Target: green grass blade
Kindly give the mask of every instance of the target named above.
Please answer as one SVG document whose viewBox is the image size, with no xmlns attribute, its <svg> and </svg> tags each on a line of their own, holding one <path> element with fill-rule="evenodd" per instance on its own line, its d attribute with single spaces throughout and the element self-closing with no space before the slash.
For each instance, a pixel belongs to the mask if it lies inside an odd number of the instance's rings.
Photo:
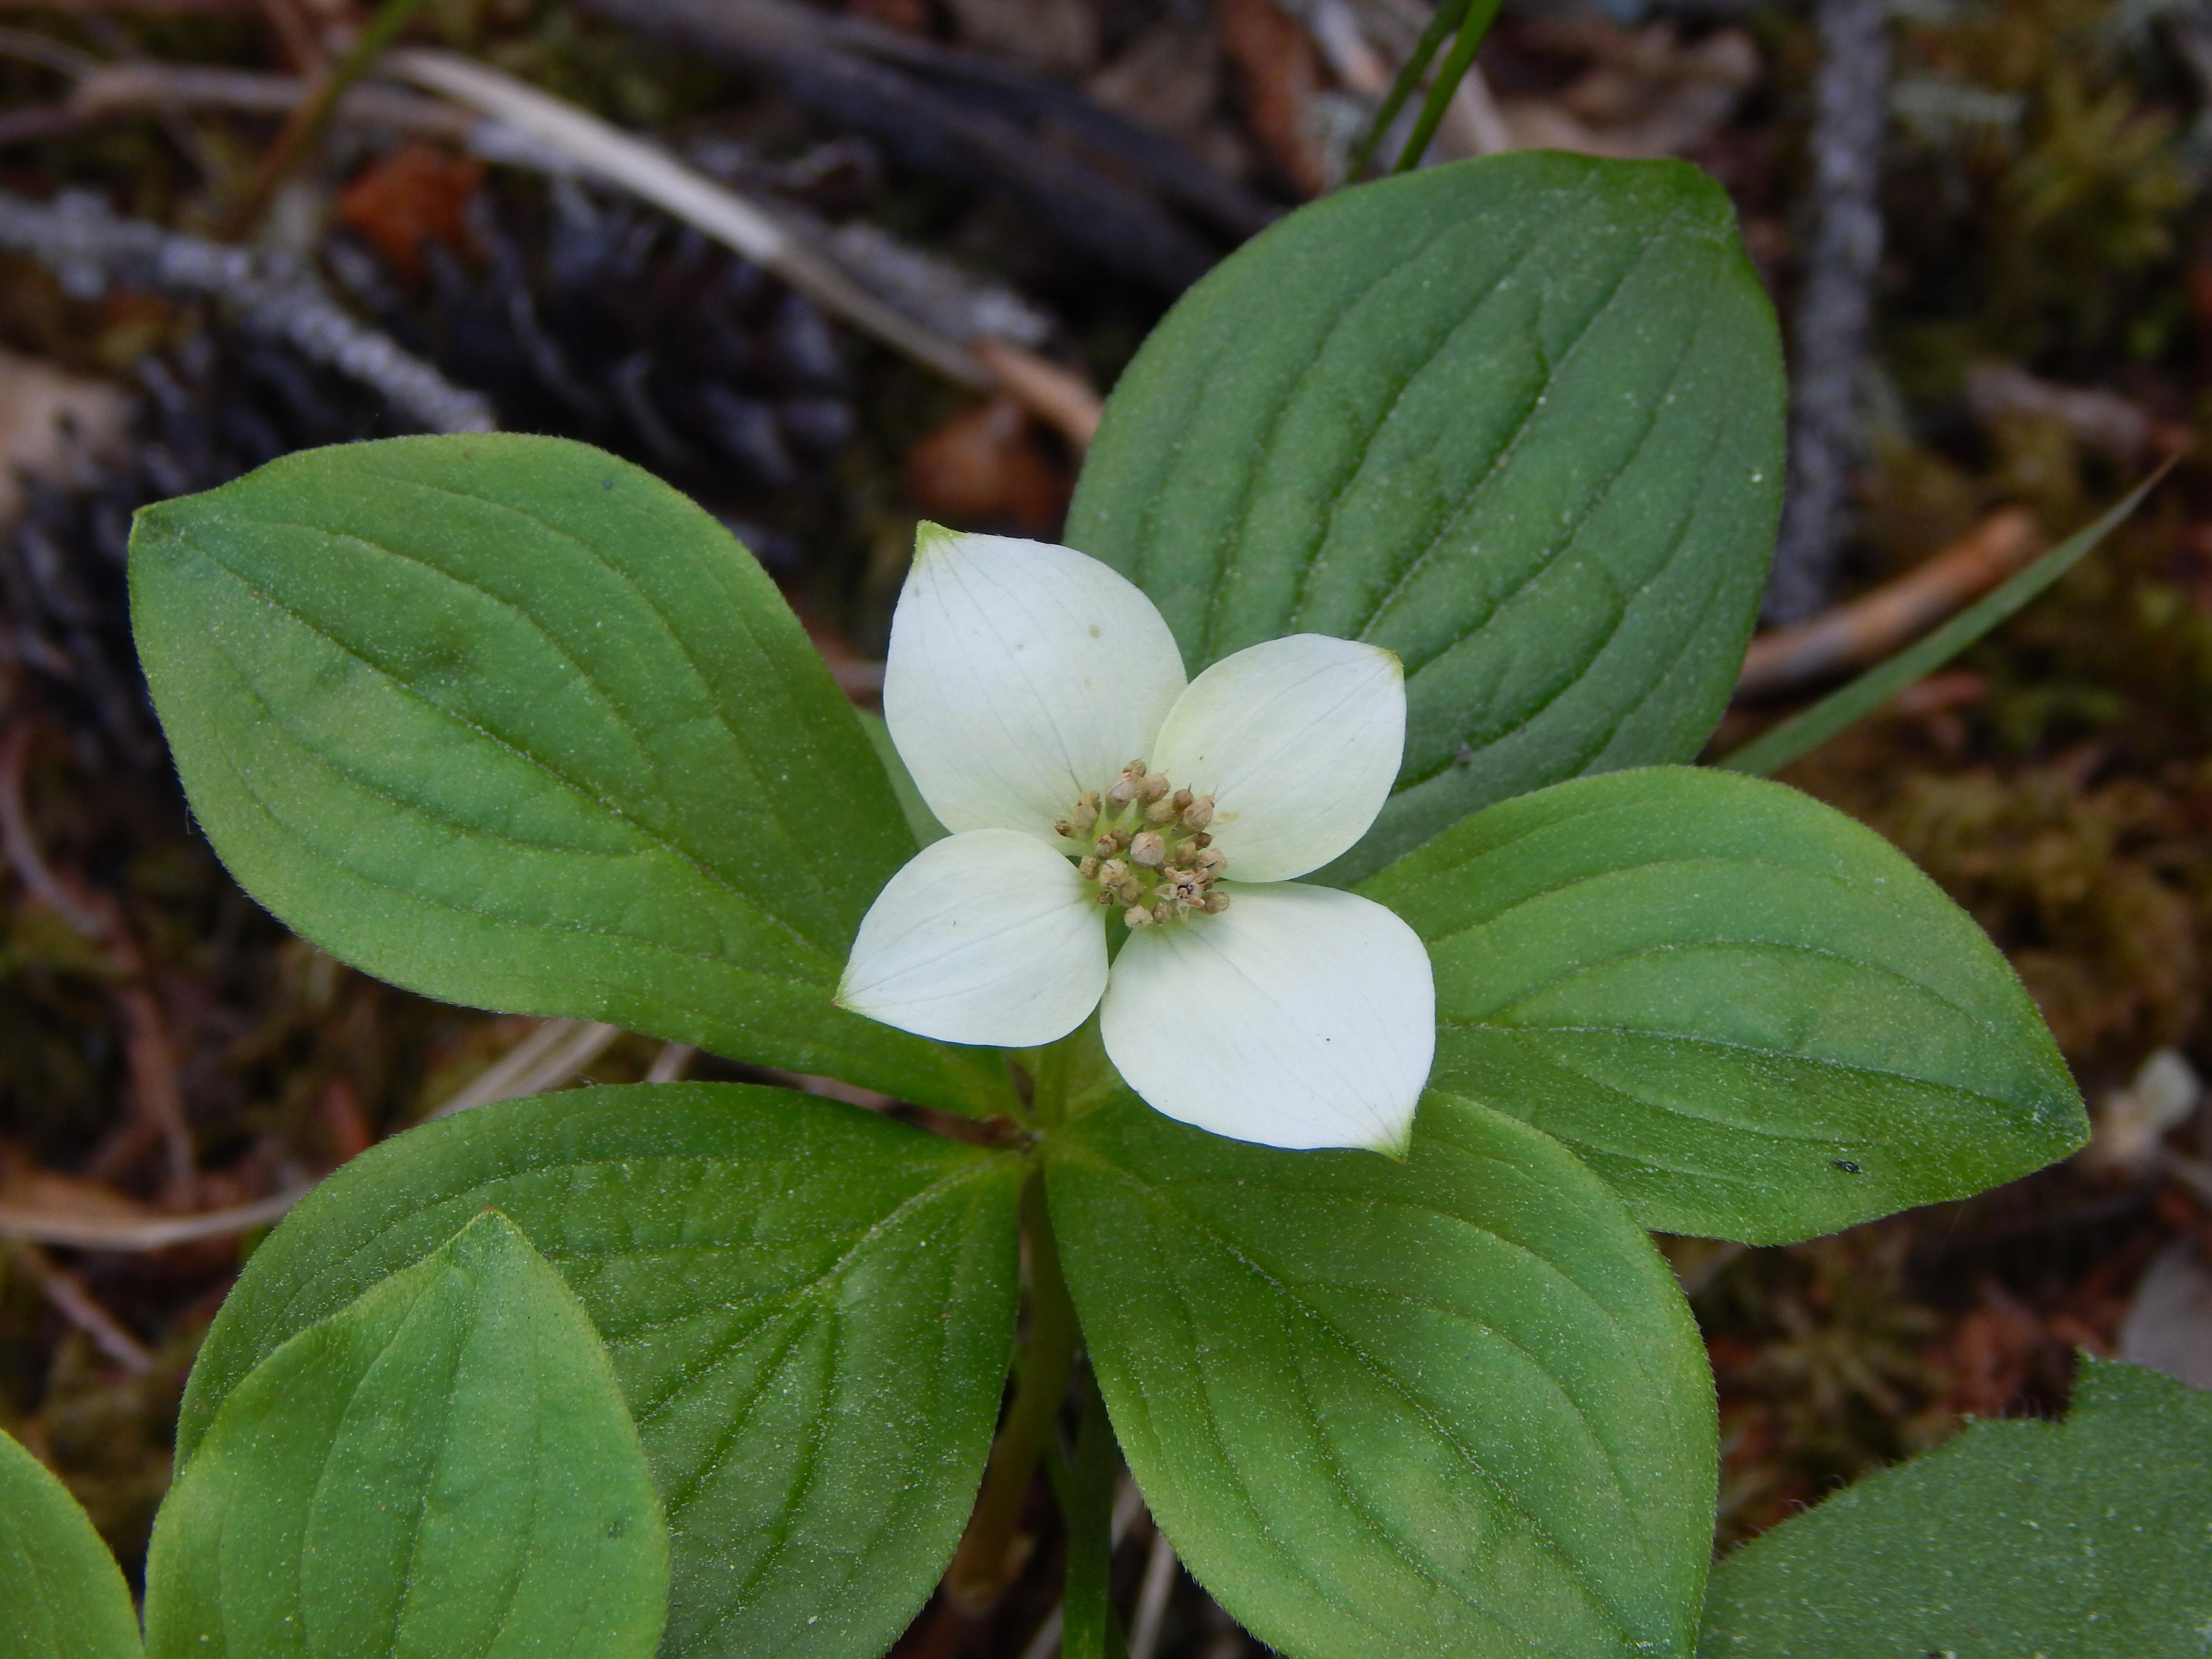
<svg viewBox="0 0 2212 1659">
<path fill-rule="evenodd" d="M 1503 0 L 1477 0 L 1465 8 L 1455 41 L 1431 87 L 1423 107 L 1393 170 L 1399 173 L 1414 169 L 1425 155 L 1453 95 L 1472 64 L 1477 51 L 1500 9 Z"/>
<path fill-rule="evenodd" d="M 1443 41 L 1462 22 L 1474 0 L 1439 0 L 1437 10 L 1378 110 L 1368 131 L 1351 155 L 1346 174 L 1346 182 L 1358 179 L 1416 88 Z"/>
<path fill-rule="evenodd" d="M 1948 622 L 1805 710 L 1713 763 L 1719 769 L 1769 776 L 1882 705 L 1977 641 L 2054 583 L 2131 514 L 2165 476 L 2170 462 L 2097 520 L 2052 549 Z"/>
</svg>

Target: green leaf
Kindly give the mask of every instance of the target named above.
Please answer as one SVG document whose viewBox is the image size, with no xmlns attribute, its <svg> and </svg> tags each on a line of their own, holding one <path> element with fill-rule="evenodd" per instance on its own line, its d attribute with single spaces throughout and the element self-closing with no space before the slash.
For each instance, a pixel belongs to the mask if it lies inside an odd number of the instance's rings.
<svg viewBox="0 0 2212 1659">
<path fill-rule="evenodd" d="M 1575 775 L 1692 757 L 1723 710 L 1740 665 L 1768 562 L 1782 483 L 1784 380 L 1773 313 L 1740 246 L 1728 198 L 1691 166 L 1522 153 L 1445 166 L 1340 191 L 1296 212 L 1237 252 L 1188 293 L 1151 337 L 1112 394 L 1070 515 L 1069 542 L 1131 576 L 1160 605 L 1193 670 L 1254 642 L 1303 630 L 1362 639 L 1397 652 L 1407 667 L 1410 722 L 1397 791 L 1368 838 L 1331 868 L 1332 879 L 1363 876 L 1478 807 Z"/>
<path fill-rule="evenodd" d="M 1171 1122 L 1127 1096 L 1053 1136 L 1045 1147 L 1050 1210 L 1092 1362 L 1127 1462 L 1154 1513 L 1196 1577 L 1264 1643 L 1297 1659 L 1687 1654 L 1710 1548 L 1716 1474 L 1713 1395 L 1701 1344 L 1670 1273 L 1605 1185 L 1543 1134 L 1480 1106 L 1433 1092 L 1424 1098 L 1409 1162 L 1357 1152 L 1289 1152 L 1226 1140 Z"/>
<path fill-rule="evenodd" d="M 1800 1239 L 1914 1205 L 1966 1195 L 2031 1171 L 2082 1145 L 2087 1117 L 2062 1059 L 2018 978 L 1975 923 L 1886 841 L 1831 809 L 1785 787 L 1705 769 L 1655 769 L 1565 784 L 1488 810 L 1402 860 L 1359 890 L 1405 917 L 1428 945 L 1436 975 L 1439 1030 L 1433 1085 L 1469 1095 L 1559 1137 L 1616 1187 L 1647 1227 L 1765 1243 Z"/>
<path fill-rule="evenodd" d="M 899 807 L 919 848 L 947 837 L 951 833 L 928 807 L 890 734 L 886 722 L 881 715 L 863 710 L 855 712 L 883 767 Z"/>
<path fill-rule="evenodd" d="M 117 1564 L 85 1513 L 56 1477 L 9 1436 L 0 1432 L 0 1652 L 11 1659 L 137 1659 L 141 1651 L 137 1613 Z"/>
<path fill-rule="evenodd" d="M 1008 1091 L 999 1055 L 937 1045 L 836 1009 L 830 999 L 861 915 L 915 846 L 866 736 L 765 573 L 713 519 L 649 474 L 585 446 L 534 436 L 401 439 L 294 453 L 217 490 L 144 509 L 132 534 L 132 612 L 142 659 L 195 814 L 242 885 L 306 938 L 380 976 L 434 997 L 505 1010 L 602 1019 L 748 1060 L 830 1074 L 948 1108 L 996 1107 Z"/>
<path fill-rule="evenodd" d="M 1776 1528 L 1723 1561 L 1713 1576 L 1701 1659 L 2202 1659 L 2212 1625 L 2212 1396 L 2148 1370 L 2087 1358 L 2065 1425 L 2021 1420 L 1978 1423 L 1939 1449 L 1863 1480 Z"/>
<path fill-rule="evenodd" d="M 281 1346 L 233 1389 L 159 1514 L 148 1562 L 148 1650 L 157 1659 L 305 1656 L 334 1659 L 586 1652 L 609 1659 L 650 1659 L 667 1610 L 669 1548 L 652 1481 L 605 1354 L 575 1298 L 510 1220 L 483 1214 L 429 1258 L 392 1275 Z"/>
<path fill-rule="evenodd" d="M 568 1279 L 605 1340 L 667 1510 L 672 1545 L 672 1608 L 663 1655 L 876 1659 L 928 1596 L 967 1520 L 998 1411 L 1012 1334 L 1020 1158 L 939 1139 L 872 1113 L 781 1091 L 720 1085 L 604 1088 L 484 1107 L 411 1130 L 353 1161 L 318 1188 L 254 1255 L 210 1331 L 185 1398 L 179 1455 L 189 1457 L 225 1396 L 275 1346 L 385 1274 L 420 1259 L 471 1213 L 491 1204 L 516 1221 Z"/>
</svg>

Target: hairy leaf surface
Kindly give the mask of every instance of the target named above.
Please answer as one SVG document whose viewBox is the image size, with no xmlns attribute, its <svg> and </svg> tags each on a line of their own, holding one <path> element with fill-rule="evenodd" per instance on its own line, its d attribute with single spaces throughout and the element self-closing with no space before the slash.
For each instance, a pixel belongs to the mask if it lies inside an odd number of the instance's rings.
<svg viewBox="0 0 2212 1659">
<path fill-rule="evenodd" d="M 11 1437 L 0 1432 L 0 1652 L 13 1659 L 137 1659 L 141 1651 L 137 1613 L 118 1565 L 81 1507 L 58 1479 Z"/>
<path fill-rule="evenodd" d="M 1672 1274 L 1604 1184 L 1547 1136 L 1482 1107 L 1432 1092 L 1423 1100 L 1407 1163 L 1364 1152 L 1285 1152 L 1227 1140 L 1170 1121 L 1127 1095 L 1047 1142 L 1048 1193 L 1068 1281 L 1115 1431 L 1146 1500 L 1196 1577 L 1266 1644 L 1297 1659 L 1687 1654 L 1710 1547 L 1715 1482 L 1715 1408 L 1702 1348 Z"/>
<path fill-rule="evenodd" d="M 951 1554 L 972 1503 L 1000 1403 L 1013 1321 L 1019 1160 L 926 1135 L 876 1115 L 787 1091 L 724 1085 L 599 1089 L 486 1107 L 410 1131 L 355 1160 L 317 1190 L 254 1255 L 210 1332 L 187 1394 L 179 1428 L 179 1455 L 191 1455 L 210 1418 L 247 1370 L 277 1344 L 379 1278 L 419 1258 L 470 1213 L 492 1204 L 515 1221 L 568 1279 L 605 1340 L 665 1505 L 674 1553 L 666 1655 L 876 1659 L 925 1601 Z"/>
<path fill-rule="evenodd" d="M 1069 519 L 1069 542 L 1130 575 L 1160 605 L 1193 671 L 1249 644 L 1302 630 L 1361 639 L 1397 652 L 1405 664 L 1411 721 L 1397 789 L 1373 831 L 1330 872 L 1350 880 L 1486 804 L 1576 775 L 1692 757 L 1717 720 L 1739 668 L 1768 561 L 1782 488 L 1784 380 L 1773 313 L 1739 244 L 1728 198 L 1691 166 L 1527 153 L 1457 163 L 1340 191 L 1300 210 L 1246 246 L 1188 293 L 1147 341 L 1111 397 Z"/>
<path fill-rule="evenodd" d="M 1834 811 L 1785 787 L 1705 769 L 1652 769 L 1565 784 L 1486 810 L 1360 888 L 1401 914 L 1427 942 L 1437 976 L 1439 1034 L 1433 1082 L 1525 1120 L 1565 1142 L 1621 1191 L 1638 1220 L 1656 1229 L 1767 1243 L 1800 1239 L 1911 1206 L 1971 1194 L 2055 1161 L 2082 1144 L 2087 1127 L 2078 1093 L 2037 1011 L 2009 966 L 1973 921 L 1887 842 Z"/>
<path fill-rule="evenodd" d="M 866 737 L 766 574 L 714 520 L 648 473 L 581 444 L 512 435 L 390 440 L 291 454 L 219 489 L 146 508 L 132 533 L 133 618 L 143 661 L 195 814 L 241 884 L 291 927 L 334 954 L 408 988 L 478 1006 L 605 1020 L 748 1060 L 835 1075 L 956 1109 L 994 1103 L 1006 1089 L 995 1054 L 951 1050 L 840 1011 L 830 1000 L 860 916 L 915 843 Z"/>
<path fill-rule="evenodd" d="M 160 1512 L 148 1563 L 148 1649 L 158 1659 L 386 1659 L 588 1653 L 608 1659 L 651 1659 L 667 1610 L 668 1543 L 651 1480 L 605 1353 L 577 1300 L 512 1222 L 495 1213 L 479 1216 L 435 1254 L 368 1288 L 359 1298 L 283 1343 L 232 1389 Z"/>
<path fill-rule="evenodd" d="M 2212 1624 L 2212 1395 L 2140 1368 L 2085 1358 L 2072 1409 L 2063 1425 L 2024 1419 L 1977 1423 L 1941 1449 L 1857 1483 L 1771 1530 L 1723 1561 L 1714 1575 L 1699 1659 L 1850 1659 L 1940 1654 L 1962 1659 L 2198 1659 Z"/>
</svg>

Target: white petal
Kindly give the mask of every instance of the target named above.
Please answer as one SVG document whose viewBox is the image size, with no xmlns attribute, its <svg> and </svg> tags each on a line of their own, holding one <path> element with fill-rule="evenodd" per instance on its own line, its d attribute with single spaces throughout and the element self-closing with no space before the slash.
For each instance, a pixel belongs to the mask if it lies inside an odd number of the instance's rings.
<svg viewBox="0 0 2212 1659">
<path fill-rule="evenodd" d="M 1161 721 L 1185 684 L 1180 655 L 1166 623 L 1144 592 L 1105 565 L 1061 546 L 1004 538 L 958 534 L 925 524 L 894 617 L 884 687 L 884 714 L 896 744 L 928 806 L 950 830 L 1002 827 L 1045 836 L 1084 792 L 1103 789 L 1128 761 L 1146 757 Z"/>
<path fill-rule="evenodd" d="M 1115 963 L 1102 1007 L 1102 1034 L 1108 1054 L 1130 1087 L 1164 1115 L 1230 1138 L 1289 1148 L 1348 1146 L 1402 1153 L 1434 1054 L 1435 998 L 1430 959 L 1413 930 L 1386 908 L 1351 893 L 1299 884 L 1255 886 L 1223 883 L 1233 902 L 1225 912 L 1146 929 L 1132 936 Z"/>
<path fill-rule="evenodd" d="M 863 919 L 836 1000 L 845 1008 L 916 1034 L 952 1042 L 1024 1048 L 1054 1041 L 1079 1025 L 1097 1005 L 1108 977 L 1102 914 L 1071 863 L 1030 836 L 1002 829 L 959 833 L 928 846 L 891 878 Z"/>
<path fill-rule="evenodd" d="M 1381 810 L 1399 769 L 1404 746 L 1407 703 L 1401 664 L 1394 653 L 1366 644 L 1317 635 L 1298 635 L 1262 643 L 1226 657 L 1200 673 L 1177 698 L 1152 748 L 1151 764 L 1175 784 L 1215 798 L 1212 833 L 1237 881 L 1278 881 L 1314 871 L 1355 844 Z"/>
</svg>

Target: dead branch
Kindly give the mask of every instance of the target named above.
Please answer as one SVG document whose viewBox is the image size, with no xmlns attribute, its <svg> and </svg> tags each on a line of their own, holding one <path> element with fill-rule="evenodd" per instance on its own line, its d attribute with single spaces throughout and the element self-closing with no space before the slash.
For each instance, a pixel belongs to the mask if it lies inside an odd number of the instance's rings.
<svg viewBox="0 0 2212 1659">
<path fill-rule="evenodd" d="M 962 343 L 938 337 L 855 283 L 845 271 L 795 236 L 774 214 L 651 144 L 563 100 L 457 53 L 412 48 L 388 55 L 386 70 L 497 119 L 607 182 L 616 184 L 702 230 L 891 347 L 957 381 L 974 386 L 988 383 Z"/>
<path fill-rule="evenodd" d="M 279 1221 L 308 1189 L 301 1187 L 246 1204 L 195 1214 L 142 1218 L 87 1215 L 0 1204 L 0 1237 L 76 1249 L 139 1253 L 163 1249 L 175 1245 L 240 1233 Z"/>
<path fill-rule="evenodd" d="M 986 338 L 975 340 L 970 347 L 1005 392 L 1029 411 L 1059 431 L 1079 453 L 1087 449 L 1097 431 L 1103 412 L 1103 400 L 1085 374 L 1000 340 Z"/>
<path fill-rule="evenodd" d="M 102 66 L 82 76 L 66 103 L 58 106 L 89 123 L 161 108 L 219 109 L 275 117 L 289 116 L 307 94 L 310 82 L 298 76 L 208 66 L 146 63 Z M 351 88 L 339 101 L 336 118 L 357 125 L 380 125 L 459 144 L 468 143 L 483 125 L 483 118 L 445 102 L 390 87 L 371 84 Z"/>
<path fill-rule="evenodd" d="M 489 405 L 480 394 L 455 386 L 431 367 L 345 312 L 309 273 L 284 259 L 172 232 L 145 221 L 119 218 L 96 195 L 70 191 L 47 204 L 0 191 L 0 249 L 31 256 L 53 270 L 71 295 L 90 299 L 115 288 L 142 288 L 208 296 L 227 306 L 249 328 L 282 339 L 310 360 L 331 367 L 380 392 L 399 417 L 434 433 L 483 432 L 496 429 Z"/>
<path fill-rule="evenodd" d="M 1735 690 L 1737 700 L 1749 702 L 1794 694 L 1887 658 L 2027 565 L 2041 550 L 2042 542 L 2032 514 L 2015 507 L 1992 514 L 1959 542 L 1863 598 L 1804 622 L 1759 634 L 1751 642 Z"/>
<path fill-rule="evenodd" d="M 1789 489 L 1763 613 L 1773 623 L 1799 623 L 1822 608 L 1832 589 L 1844 531 L 1850 477 L 1863 449 L 1858 383 L 1871 325 L 1873 280 L 1883 242 L 1877 187 L 1887 118 L 1888 0 L 1819 0 L 1817 14 L 1822 54 L 1813 135 L 1818 214 L 1791 337 L 1794 351 Z"/>
<path fill-rule="evenodd" d="M 781 277 L 845 321 L 948 378 L 978 390 L 999 384 L 1083 446 L 1097 422 L 1084 408 L 1087 381 L 1006 340 L 998 341 L 987 366 L 975 349 L 976 341 L 1000 329 L 1034 339 L 1049 323 L 1010 292 L 968 282 L 945 263 L 905 247 L 884 233 L 829 227 L 789 209 L 771 208 L 726 186 L 660 149 L 579 109 L 479 63 L 449 53 L 412 48 L 388 55 L 386 70 L 474 108 L 539 149 L 653 204 Z M 969 331 L 952 338 L 933 324 Z"/>
<path fill-rule="evenodd" d="M 1062 133 L 1144 183 L 1162 198 L 1235 240 L 1244 240 L 1280 216 L 1280 210 L 1228 179 L 1176 143 L 1109 110 L 1082 92 L 988 56 L 946 46 L 878 23 L 856 13 L 830 14 L 809 10 L 809 20 L 836 48 L 897 67 L 918 77 L 949 86 L 1006 115 Z"/>
<path fill-rule="evenodd" d="M 2055 420 L 2076 442 L 2125 465 L 2137 465 L 2155 454 L 2184 453 L 2193 446 L 2193 435 L 2184 423 L 2160 421 L 2140 404 L 2106 390 L 2066 386 L 2040 379 L 2014 364 L 1996 362 L 1976 365 L 1966 373 L 1966 398 L 1976 416 L 1985 423 L 2011 416 Z"/>
<path fill-rule="evenodd" d="M 26 1243 L 17 1245 L 13 1254 L 17 1263 L 37 1282 L 50 1303 L 109 1358 L 133 1374 L 143 1374 L 153 1369 L 153 1354 L 103 1307 L 76 1276 L 55 1264 L 37 1244 Z"/>
<path fill-rule="evenodd" d="M 506 1100 L 522 1097 L 565 1085 L 622 1034 L 619 1028 L 607 1024 L 552 1018 L 540 1024 L 474 1081 L 426 1114 L 427 1121 Z"/>
<path fill-rule="evenodd" d="M 100 939 L 106 933 L 105 921 L 67 889 L 46 863 L 28 822 L 21 793 L 33 731 L 29 720 L 17 720 L 0 742 L 0 844 L 11 867 L 27 891 L 51 909 L 75 931 L 89 939 Z"/>
<path fill-rule="evenodd" d="M 1188 286 L 1215 263 L 1217 253 L 1149 196 L 1095 170 L 976 96 L 943 94 L 880 58 L 864 56 L 818 12 L 787 0 L 586 0 L 587 9 L 611 21 L 758 74 L 800 106 L 837 126 L 875 139 L 899 164 L 960 182 L 990 181 L 1019 203 L 1042 227 L 1116 271 L 1174 293 Z M 1009 77 L 989 77 L 1003 90 Z"/>
<path fill-rule="evenodd" d="M 85 938 L 103 947 L 118 980 L 110 991 L 124 1026 L 134 1117 L 166 1149 L 167 1166 L 162 1189 L 166 1200 L 182 1208 L 196 1201 L 199 1178 L 182 1092 L 178 1057 L 165 1012 L 150 989 L 147 959 L 115 907 L 102 896 L 82 898 L 54 873 L 43 858 L 24 805 L 22 790 L 33 731 L 30 721 L 18 719 L 0 742 L 0 840 L 9 864 L 26 889 Z"/>
</svg>

